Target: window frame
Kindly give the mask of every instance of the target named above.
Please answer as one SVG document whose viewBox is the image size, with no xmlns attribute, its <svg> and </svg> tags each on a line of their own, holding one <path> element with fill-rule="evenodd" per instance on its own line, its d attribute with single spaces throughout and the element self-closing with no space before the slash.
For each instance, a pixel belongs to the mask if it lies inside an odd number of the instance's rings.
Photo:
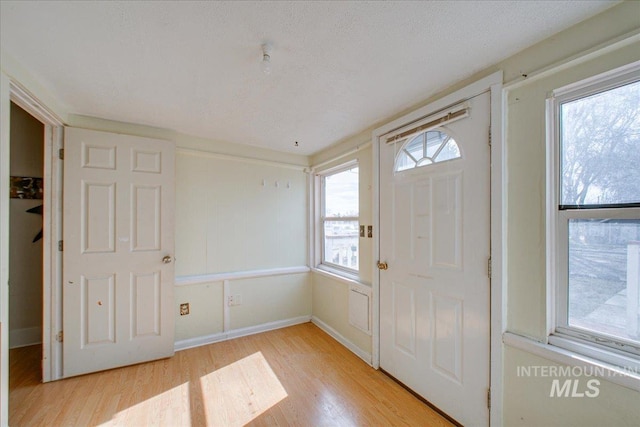
<svg viewBox="0 0 640 427">
<path fill-rule="evenodd" d="M 325 223 L 328 221 L 337 221 L 350 222 L 357 221 L 359 228 L 360 224 L 360 172 L 358 159 L 354 159 L 321 171 L 317 173 L 319 193 L 318 196 L 319 200 L 318 205 L 319 209 L 318 216 L 318 227 L 319 253 L 317 257 L 316 267 L 320 268 L 345 277 L 353 279 L 359 277 L 360 259 L 360 253 L 358 256 L 358 268 L 356 269 L 336 264 L 325 259 Z M 325 216 L 326 187 L 325 183 L 327 177 L 332 176 L 355 168 L 358 168 L 358 216 L 338 217 Z M 358 252 L 360 252 L 360 243 L 358 240 Z"/>
<path fill-rule="evenodd" d="M 554 90 L 546 100 L 547 121 L 547 227 L 547 306 L 548 344 L 590 357 L 619 367 L 640 369 L 640 345 L 623 339 L 569 325 L 569 282 L 568 278 L 569 264 L 569 221 L 573 219 L 640 219 L 640 209 L 637 204 L 574 206 L 562 206 L 562 178 L 561 104 L 573 101 L 640 81 L 640 61 Z"/>
</svg>

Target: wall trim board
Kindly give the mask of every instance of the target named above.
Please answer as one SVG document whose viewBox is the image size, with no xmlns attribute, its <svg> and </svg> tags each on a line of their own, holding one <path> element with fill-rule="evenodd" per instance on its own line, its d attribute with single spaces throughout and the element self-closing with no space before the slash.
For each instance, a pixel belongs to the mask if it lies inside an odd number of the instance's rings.
<svg viewBox="0 0 640 427">
<path fill-rule="evenodd" d="M 264 165 L 306 172 L 309 168 L 307 166 L 260 159 L 218 153 L 182 147 L 176 147 L 176 152 L 179 154 L 225 160 L 242 162 L 246 163 Z"/>
<path fill-rule="evenodd" d="M 563 60 L 529 73 L 504 84 L 503 88 L 506 90 L 513 90 L 564 70 L 578 65 L 611 52 L 622 48 L 640 40 L 640 29 L 638 29 L 595 46 L 585 51 L 579 52 Z"/>
<path fill-rule="evenodd" d="M 372 145 L 370 140 L 357 145 L 353 148 L 334 156 L 327 160 L 311 166 L 311 171 L 314 172 L 327 166 L 335 162 L 336 164 L 340 160 L 346 157 L 359 152 L 360 151 L 370 147 Z"/>
<path fill-rule="evenodd" d="M 605 374 L 602 378 L 607 381 L 636 391 L 640 391 L 640 372 L 635 372 L 631 369 L 625 369 L 612 365 L 584 356 L 579 355 L 563 348 L 540 342 L 528 337 L 509 332 L 505 332 L 502 336 L 504 345 L 529 353 L 556 363 L 574 367 L 584 368 L 586 372 L 602 372 Z"/>
<path fill-rule="evenodd" d="M 49 124 L 55 126 L 62 126 L 65 124 L 60 117 L 54 112 L 41 103 L 39 103 L 35 97 L 17 81 L 10 81 L 11 101 L 13 102 L 33 116 L 38 120 L 44 124 Z"/>
<path fill-rule="evenodd" d="M 12 93 L 18 86 L 22 92 L 30 94 L 28 98 L 37 99 L 39 106 L 46 106 L 46 110 L 50 112 L 61 123 L 66 123 L 68 118 L 68 106 L 56 99 L 45 86 L 43 86 L 39 80 L 35 78 L 33 74 L 5 50 L 0 48 L 0 68 L 2 72 L 10 81 Z M 30 108 L 25 108 L 21 105 L 25 110 L 30 111 Z M 41 120 L 41 117 L 36 117 Z"/>
<path fill-rule="evenodd" d="M 177 148 L 205 153 L 227 155 L 234 159 L 243 158 L 271 161 L 278 163 L 305 166 L 309 165 L 309 156 L 248 145 L 242 143 L 211 139 L 185 134 L 173 129 L 107 119 L 79 114 L 69 114 L 67 124 L 74 127 L 118 133 L 155 139 L 161 139 L 174 141 Z"/>
<path fill-rule="evenodd" d="M 10 109 L 10 103 L 13 102 L 44 125 L 44 167 L 43 174 L 45 186 L 43 202 L 44 206 L 43 227 L 43 291 L 42 324 L 38 339 L 29 339 L 34 342 L 42 343 L 42 381 L 46 382 L 62 378 L 62 343 L 55 340 L 55 336 L 62 328 L 62 254 L 58 249 L 58 242 L 61 238 L 62 223 L 61 211 L 62 195 L 62 166 L 58 156 L 58 150 L 63 147 L 64 121 L 49 104 L 45 104 L 20 82 L 3 74 L 3 90 L 8 89 L 8 97 L 5 101 L 3 92 L 1 109 Z M 10 135 L 1 143 L 10 146 Z M 3 336 L 10 336 L 10 332 L 3 332 Z M 5 126 L 6 130 L 9 134 L 9 126 Z"/>
<path fill-rule="evenodd" d="M 296 266 L 294 267 L 286 267 L 269 269 L 255 270 L 221 273 L 215 273 L 202 275 L 186 276 L 179 276 L 175 278 L 175 286 L 181 286 L 194 285 L 215 282 L 223 282 L 229 280 L 250 279 L 264 277 L 284 275 L 307 273 L 312 270 L 306 266 Z"/>
<path fill-rule="evenodd" d="M 10 160 L 10 126 L 4 125 L 10 122 L 10 80 L 4 72 L 0 72 L 0 123 L 4 124 L 0 128 L 0 425 L 8 425 L 9 402 L 8 398 L 9 390 L 9 345 L 8 341 L 9 331 L 9 302 L 9 288 L 8 284 L 9 268 L 9 216 Z"/>
<path fill-rule="evenodd" d="M 272 330 L 279 329 L 300 324 L 307 323 L 312 320 L 310 315 L 301 316 L 252 326 L 198 337 L 182 340 L 175 342 L 174 347 L 175 351 L 179 351 L 228 340 L 241 337 L 260 333 Z"/>
<path fill-rule="evenodd" d="M 29 346 L 43 343 L 42 342 L 42 327 L 38 326 L 34 327 L 25 328 L 10 330 L 9 333 L 9 347 L 10 349 Z"/>
<path fill-rule="evenodd" d="M 491 402 L 490 409 L 490 424 L 499 427 L 503 425 L 503 380 L 504 376 L 503 359 L 503 348 L 500 336 L 506 329 L 506 285 L 507 231 L 507 196 L 504 190 L 506 186 L 507 166 L 506 146 L 504 137 L 506 124 L 503 120 L 504 93 L 502 83 L 504 76 L 501 71 L 499 82 L 494 82 L 490 87 L 491 100 L 490 107 L 491 144 L 490 151 L 490 205 L 490 226 L 491 246 L 490 251 L 492 271 L 490 282 L 490 395 Z"/>
<path fill-rule="evenodd" d="M 372 366 L 372 355 L 362 350 L 349 340 L 332 327 L 327 324 L 316 316 L 312 316 L 310 321 L 314 324 L 360 358 L 370 366 Z"/>
</svg>

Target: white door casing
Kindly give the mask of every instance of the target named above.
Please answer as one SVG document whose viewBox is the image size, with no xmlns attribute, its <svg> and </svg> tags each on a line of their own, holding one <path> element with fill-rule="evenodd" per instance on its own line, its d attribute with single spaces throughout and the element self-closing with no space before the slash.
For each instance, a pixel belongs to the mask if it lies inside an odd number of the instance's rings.
<svg viewBox="0 0 640 427">
<path fill-rule="evenodd" d="M 175 150 L 173 142 L 73 128 L 65 128 L 63 258 L 63 376 L 68 377 L 171 356 L 174 351 L 173 291 L 174 273 L 173 255 L 174 247 Z"/>
<path fill-rule="evenodd" d="M 453 418 L 465 425 L 489 425 L 489 412 L 487 402 L 490 374 L 490 283 L 487 273 L 487 264 L 490 253 L 490 148 L 488 138 L 490 122 L 490 94 L 486 92 L 468 100 L 469 116 L 441 127 L 443 131 L 455 138 L 461 153 L 461 158 L 394 173 L 395 156 L 403 143 L 388 144 L 380 138 L 380 260 L 388 263 L 388 270 L 380 270 L 380 367 Z"/>
</svg>

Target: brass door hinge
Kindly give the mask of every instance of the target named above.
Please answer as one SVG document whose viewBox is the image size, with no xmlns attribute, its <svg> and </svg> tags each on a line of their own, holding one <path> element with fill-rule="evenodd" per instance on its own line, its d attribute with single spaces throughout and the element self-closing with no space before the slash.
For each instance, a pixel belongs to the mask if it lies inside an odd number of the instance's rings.
<svg viewBox="0 0 640 427">
<path fill-rule="evenodd" d="M 58 243 L 58 249 L 59 251 L 63 251 L 63 240 L 60 240 Z"/>
<path fill-rule="evenodd" d="M 490 256 L 488 259 L 487 270 L 488 278 L 491 279 L 492 277 L 492 259 Z"/>
<path fill-rule="evenodd" d="M 62 149 L 59 149 L 59 158 L 60 160 L 64 160 L 64 148 L 60 148 Z"/>
<path fill-rule="evenodd" d="M 60 331 L 56 336 L 56 338 L 55 336 L 56 341 L 61 342 L 63 342 L 63 331 Z"/>
</svg>

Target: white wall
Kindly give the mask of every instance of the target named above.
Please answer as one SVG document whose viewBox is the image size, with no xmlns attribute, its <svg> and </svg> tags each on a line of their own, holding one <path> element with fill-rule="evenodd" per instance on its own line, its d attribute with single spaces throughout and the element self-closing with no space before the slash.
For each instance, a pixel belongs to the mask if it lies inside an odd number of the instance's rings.
<svg viewBox="0 0 640 427">
<path fill-rule="evenodd" d="M 362 355 L 367 355 L 364 358 L 371 362 L 372 347 L 372 336 L 349 324 L 349 284 L 343 281 L 329 277 L 316 272 L 313 275 L 313 293 L 312 297 L 313 305 L 313 314 L 314 320 L 319 320 L 323 323 L 318 323 L 321 327 L 325 325 L 329 327 L 328 333 L 338 334 L 348 343 L 357 354 Z"/>
<path fill-rule="evenodd" d="M 288 319 L 309 318 L 311 314 L 311 282 L 309 273 L 296 274 L 230 281 L 230 295 L 242 295 L 243 305 L 230 307 L 230 330 L 242 329 L 257 325 L 275 322 Z"/>
<path fill-rule="evenodd" d="M 301 168 L 293 169 L 277 165 L 255 163 L 229 158 L 219 158 L 207 152 L 178 150 L 176 165 L 176 259 L 176 276 L 182 276 L 307 265 L 307 222 L 306 191 L 307 175 Z"/>
<path fill-rule="evenodd" d="M 291 267 L 302 267 L 307 265 L 307 175 L 302 168 L 268 161 L 259 161 L 195 150 L 178 149 L 176 164 L 176 274 L 177 278 L 225 273 L 260 271 Z M 176 313 L 181 303 L 190 303 L 190 315 L 176 317 L 176 338 L 178 342 L 206 335 L 211 335 L 288 319 L 311 316 L 311 285 L 308 273 L 229 280 L 228 295 L 241 295 L 242 304 L 228 307 L 226 324 L 224 289 L 222 281 L 216 280 L 176 287 Z"/>
<path fill-rule="evenodd" d="M 185 316 L 176 315 L 176 347 L 180 349 L 237 336 L 308 321 L 311 317 L 312 286 L 310 273 L 281 274 L 274 276 L 227 280 L 227 295 L 234 296 L 241 295 L 243 304 L 229 307 L 226 303 L 224 296 L 225 289 L 224 280 L 193 284 L 179 285 L 175 287 L 176 309 L 177 314 L 181 303 L 190 303 L 190 314 Z"/>
<path fill-rule="evenodd" d="M 223 308 L 224 301 L 223 296 L 223 282 L 210 282 L 193 285 L 176 286 L 174 294 L 175 296 L 176 310 L 175 341 L 179 342 L 198 337 L 212 336 L 223 333 L 224 329 Z M 190 303 L 190 314 L 185 316 L 179 316 L 179 308 L 181 303 Z"/>
<path fill-rule="evenodd" d="M 42 199 L 14 199 L 9 200 L 10 210 L 9 298 L 9 339 L 10 348 L 40 343 L 42 336 L 42 310 L 43 240 L 32 242 L 37 233 L 42 230 L 44 216 L 25 212 L 26 210 L 44 204 Z M 43 177 L 44 161 L 44 125 L 13 103 L 11 109 L 11 159 L 10 176 Z"/>
<path fill-rule="evenodd" d="M 633 391 L 596 377 L 581 377 L 577 393 L 587 391 L 586 381 L 594 378 L 601 383 L 592 385 L 598 389 L 598 396 L 593 398 L 585 397 L 549 397 L 551 384 L 554 378 L 539 376 L 518 376 L 518 368 L 524 366 L 537 366 L 560 367 L 561 365 L 518 349 L 506 347 L 504 355 L 504 373 L 505 397 L 503 426 L 560 427 L 608 427 L 637 426 L 640 421 L 640 393 Z M 562 383 L 567 379 L 574 380 L 578 377 L 558 377 Z"/>
</svg>

